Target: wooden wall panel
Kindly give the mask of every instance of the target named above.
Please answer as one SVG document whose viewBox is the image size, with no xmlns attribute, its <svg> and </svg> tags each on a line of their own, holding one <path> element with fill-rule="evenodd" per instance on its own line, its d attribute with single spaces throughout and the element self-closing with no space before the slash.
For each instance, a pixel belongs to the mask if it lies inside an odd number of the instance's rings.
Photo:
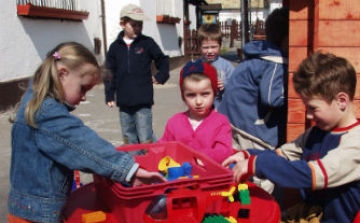
<svg viewBox="0 0 360 223">
<path fill-rule="evenodd" d="M 360 1 L 358 0 L 319 0 L 319 18 L 322 19 L 344 19 L 349 20 L 356 19 L 360 19 Z"/>
<path fill-rule="evenodd" d="M 293 85 L 292 79 L 294 74 L 293 72 L 289 72 L 288 75 L 288 97 L 289 99 L 293 98 L 297 98 L 299 97 L 295 91 Z"/>
<path fill-rule="evenodd" d="M 306 20 L 292 20 L 290 21 L 289 34 L 289 45 L 292 46 L 307 46 L 308 44 L 308 21 Z"/>
<path fill-rule="evenodd" d="M 293 46 L 289 48 L 289 68 L 289 72 L 293 72 L 297 70 L 298 67 L 302 60 L 306 58 L 308 53 L 308 48 L 305 46 L 301 47 L 297 47 Z"/>
<path fill-rule="evenodd" d="M 301 99 L 299 98 L 295 98 L 297 99 L 288 99 L 288 123 L 297 124 L 305 123 L 306 120 L 305 107 L 303 104 Z"/>
<path fill-rule="evenodd" d="M 360 44 L 360 20 L 323 20 L 319 22 L 318 39 L 318 46 L 346 47 L 359 46 Z M 296 29 L 302 28 L 304 30 L 301 26 Z"/>
<path fill-rule="evenodd" d="M 360 115 L 360 100 L 359 99 L 355 99 L 357 100 L 354 100 L 354 111 L 356 115 L 356 117 L 358 117 L 359 119 Z"/>
<path fill-rule="evenodd" d="M 357 86 L 355 94 L 355 100 L 360 100 L 360 75 L 358 72 L 357 75 Z M 358 117 L 360 117 L 359 115 Z"/>
<path fill-rule="evenodd" d="M 287 142 L 289 142 L 295 140 L 300 134 L 304 133 L 305 129 L 305 125 L 303 124 L 292 124 L 290 122 L 287 126 Z"/>
<path fill-rule="evenodd" d="M 291 99 L 295 98 L 299 98 L 299 96 L 295 91 L 295 89 L 294 89 L 292 80 L 294 73 L 289 73 L 288 82 L 288 98 Z"/>
<path fill-rule="evenodd" d="M 305 109 L 301 100 L 293 88 L 292 79 L 293 74 L 297 69 L 302 60 L 307 57 L 310 47 L 314 42 L 312 37 L 311 37 L 314 25 L 312 21 L 315 15 L 312 10 L 314 10 L 310 1 L 290 1 L 290 16 L 289 39 L 289 63 L 288 94 L 288 98 L 287 131 L 286 136 L 288 142 L 295 139 L 305 131 Z"/>
<path fill-rule="evenodd" d="M 309 12 L 308 8 L 306 4 L 306 2 L 302 1 L 292 1 L 291 4 L 291 9 L 289 13 L 290 20 L 305 20 L 303 19 L 307 20 L 309 17 Z"/>
</svg>

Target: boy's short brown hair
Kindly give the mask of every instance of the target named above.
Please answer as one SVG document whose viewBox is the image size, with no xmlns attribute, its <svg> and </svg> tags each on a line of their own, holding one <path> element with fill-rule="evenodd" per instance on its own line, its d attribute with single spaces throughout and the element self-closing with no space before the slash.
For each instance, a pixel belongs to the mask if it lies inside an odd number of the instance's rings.
<svg viewBox="0 0 360 223">
<path fill-rule="evenodd" d="M 217 24 L 202 24 L 197 31 L 197 39 L 199 44 L 201 45 L 203 40 L 210 40 L 217 41 L 221 47 L 222 43 L 222 34 L 220 26 Z"/>
<path fill-rule="evenodd" d="M 350 101 L 354 99 L 356 87 L 356 81 L 357 79 L 355 70 L 351 63 L 346 59 L 330 53 L 323 53 L 318 51 L 303 60 L 293 77 L 293 84 L 296 92 L 304 97 L 308 97 L 317 96 L 325 100 L 330 103 L 339 92 L 344 92 L 349 95 Z"/>
</svg>

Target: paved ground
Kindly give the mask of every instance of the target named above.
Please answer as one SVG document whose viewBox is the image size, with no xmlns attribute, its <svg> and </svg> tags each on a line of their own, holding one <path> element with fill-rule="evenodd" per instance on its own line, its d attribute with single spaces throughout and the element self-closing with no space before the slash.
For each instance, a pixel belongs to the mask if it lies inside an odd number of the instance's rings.
<svg viewBox="0 0 360 223">
<path fill-rule="evenodd" d="M 103 85 L 96 85 L 87 95 L 87 101 L 81 104 L 74 112 L 74 114 L 81 118 L 85 124 L 94 129 L 99 135 L 113 143 L 114 145 L 118 146 L 122 144 L 121 133 L 117 108 L 113 108 L 111 109 L 106 106 L 104 100 Z M 153 108 L 153 116 L 154 130 L 157 137 L 161 137 L 167 120 L 175 113 L 187 109 L 181 99 L 178 83 L 178 78 L 180 70 L 180 67 L 176 67 L 170 71 L 170 78 L 165 85 L 155 85 L 155 97 L 154 95 L 155 104 Z M 0 222 L 6 222 L 7 209 L 6 205 L 9 186 L 10 147 L 10 139 L 11 123 L 7 120 L 12 113 L 10 111 L 5 113 L 0 114 L 0 199 Z M 237 63 L 236 50 L 229 50 L 225 57 L 233 60 Z M 81 179 L 84 183 L 92 180 L 92 175 L 81 174 Z"/>
</svg>

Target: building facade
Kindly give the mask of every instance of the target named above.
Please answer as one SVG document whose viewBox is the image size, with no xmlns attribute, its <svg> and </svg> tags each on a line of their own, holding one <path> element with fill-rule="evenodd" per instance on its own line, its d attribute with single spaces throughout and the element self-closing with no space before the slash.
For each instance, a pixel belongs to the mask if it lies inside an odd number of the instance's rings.
<svg viewBox="0 0 360 223">
<path fill-rule="evenodd" d="M 33 73 L 45 57 L 47 52 L 61 42 L 74 41 L 81 43 L 94 52 L 99 63 L 103 65 L 108 46 L 115 39 L 121 29 L 119 22 L 122 7 L 130 3 L 136 4 L 142 7 L 145 14 L 152 20 L 144 22 L 143 33 L 154 38 L 165 53 L 171 57 L 183 56 L 183 46 L 178 42 L 183 36 L 183 0 L 125 0 L 121 1 L 115 0 L 96 0 L 92 1 L 84 0 L 49 0 L 45 1 L 33 0 L 2 0 L 2 6 L 0 10 L 0 59 L 2 68 L 0 72 L 0 112 L 11 109 L 20 98 L 23 90 L 23 85 Z M 165 15 L 181 19 L 174 23 L 157 23 L 157 15 Z M 191 21 L 195 15 L 194 6 L 190 5 L 188 10 Z"/>
</svg>

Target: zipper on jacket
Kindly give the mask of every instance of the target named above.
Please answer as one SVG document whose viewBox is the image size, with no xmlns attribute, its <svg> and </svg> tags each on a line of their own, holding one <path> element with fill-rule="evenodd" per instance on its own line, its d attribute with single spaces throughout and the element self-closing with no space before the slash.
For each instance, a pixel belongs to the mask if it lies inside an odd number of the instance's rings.
<svg viewBox="0 0 360 223">
<path fill-rule="evenodd" d="M 130 50 L 132 43 L 128 46 L 127 47 L 127 66 L 128 64 L 127 68 L 127 72 L 129 75 L 130 71 Z"/>
</svg>

